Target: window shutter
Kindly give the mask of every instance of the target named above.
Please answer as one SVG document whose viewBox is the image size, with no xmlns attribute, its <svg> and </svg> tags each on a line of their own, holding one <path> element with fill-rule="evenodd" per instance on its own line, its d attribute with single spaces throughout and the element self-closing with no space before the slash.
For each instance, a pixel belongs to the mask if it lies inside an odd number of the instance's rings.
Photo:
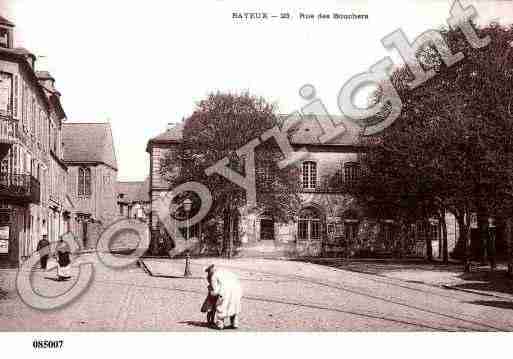
<svg viewBox="0 0 513 359">
<path fill-rule="evenodd" d="M 13 117 L 16 119 L 20 118 L 19 117 L 19 75 L 15 74 L 14 73 L 13 82 Z"/>
</svg>

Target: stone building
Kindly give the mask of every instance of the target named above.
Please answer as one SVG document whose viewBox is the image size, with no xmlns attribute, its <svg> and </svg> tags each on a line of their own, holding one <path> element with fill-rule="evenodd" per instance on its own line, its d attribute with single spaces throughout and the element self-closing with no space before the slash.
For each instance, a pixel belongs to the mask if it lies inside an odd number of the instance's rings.
<svg viewBox="0 0 513 359">
<path fill-rule="evenodd" d="M 143 181 L 121 182 L 117 182 L 117 202 L 119 210 L 119 216 L 123 218 L 135 218 L 144 221 L 148 221 L 149 208 L 150 204 L 149 193 L 149 179 Z"/>
<path fill-rule="evenodd" d="M 69 177 L 67 186 L 67 190 L 75 208 L 77 223 L 77 235 L 84 248 L 95 248 L 100 234 L 104 229 L 118 217 L 119 210 L 117 204 L 116 192 L 117 172 L 117 163 L 111 128 L 109 123 L 67 123 L 63 125 L 64 162 L 68 168 Z"/>
<path fill-rule="evenodd" d="M 168 128 L 164 132 L 149 140 L 146 150 L 150 154 L 149 183 L 149 190 L 150 208 L 149 223 L 151 239 L 150 244 L 150 251 L 154 254 L 164 253 L 163 244 L 163 236 L 166 234 L 159 222 L 157 204 L 158 199 L 169 191 L 169 183 L 162 177 L 160 172 L 162 160 L 169 151 L 173 151 L 180 142 L 182 138 L 183 124 L 168 124 Z"/>
<path fill-rule="evenodd" d="M 62 123 L 65 119 L 65 114 L 60 102 L 60 94 L 55 88 L 53 79 L 50 74 L 35 72 L 36 56 L 24 49 L 14 47 L 14 25 L 0 16 L 0 263 L 16 266 L 26 259 L 35 251 L 38 242 L 44 235 L 48 235 L 50 240 L 54 240 L 68 228 L 66 221 L 72 216 L 73 203 L 65 194 L 65 185 L 67 178 L 67 169 L 62 160 L 62 149 L 60 141 Z"/>
<path fill-rule="evenodd" d="M 330 188 L 327 179 L 335 175 L 342 176 L 343 181 L 357 181 L 359 173 L 359 154 L 366 150 L 359 140 L 360 127 L 348 123 L 346 132 L 329 143 L 320 143 L 318 139 L 322 134 L 322 130 L 318 122 L 313 118 L 305 118 L 294 129 L 291 143 L 295 151 L 306 151 L 305 156 L 296 164 L 299 168 L 301 188 L 300 197 L 302 202 L 291 223 L 279 223 L 270 211 L 262 210 L 258 212 L 240 209 L 236 242 L 238 254 L 244 256 L 283 256 L 287 257 L 304 256 L 392 256 L 398 253 L 397 226 L 393 219 L 383 214 L 382 218 L 366 218 L 364 209 L 359 208 L 354 198 L 347 194 Z M 157 202 L 160 197 L 169 191 L 169 185 L 160 172 L 161 161 L 168 152 L 174 150 L 182 138 L 183 124 L 176 124 L 148 142 L 147 151 L 150 155 L 150 194 L 152 211 L 150 221 L 153 249 L 163 244 L 162 238 L 163 230 L 159 222 Z M 417 256 L 425 255 L 426 239 L 430 238 L 433 242 L 436 256 L 439 241 L 440 228 L 436 222 L 431 222 L 427 220 L 412 227 L 405 246 L 408 255 Z M 454 218 L 450 217 L 448 226 L 450 246 L 454 245 L 456 234 L 454 230 Z M 191 228 L 194 237 L 201 238 L 201 227 Z"/>
</svg>

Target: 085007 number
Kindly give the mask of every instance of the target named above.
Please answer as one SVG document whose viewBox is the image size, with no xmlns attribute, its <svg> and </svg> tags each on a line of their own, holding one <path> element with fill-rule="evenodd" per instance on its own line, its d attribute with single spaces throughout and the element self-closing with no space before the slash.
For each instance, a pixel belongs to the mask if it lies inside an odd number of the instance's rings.
<svg viewBox="0 0 513 359">
<path fill-rule="evenodd" d="M 36 349 L 58 349 L 62 348 L 63 344 L 63 340 L 33 340 L 33 348 Z"/>
</svg>

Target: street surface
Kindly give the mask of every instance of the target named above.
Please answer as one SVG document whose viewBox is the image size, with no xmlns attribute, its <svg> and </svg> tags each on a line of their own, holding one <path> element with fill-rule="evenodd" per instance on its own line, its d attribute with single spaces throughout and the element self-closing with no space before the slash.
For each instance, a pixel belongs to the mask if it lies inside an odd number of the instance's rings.
<svg viewBox="0 0 513 359">
<path fill-rule="evenodd" d="M 347 268 L 292 261 L 257 259 L 191 259 L 193 278 L 183 279 L 184 260 L 145 259 L 143 266 L 134 265 L 124 270 L 109 269 L 99 262 L 94 252 L 82 255 L 74 261 L 74 277 L 80 262 L 94 262 L 95 277 L 89 289 L 78 299 L 62 309 L 44 312 L 29 308 L 20 299 L 15 288 L 16 269 L 0 269 L 0 331 L 215 331 L 205 326 L 205 315 L 199 311 L 206 292 L 205 267 L 211 263 L 230 268 L 240 276 L 244 290 L 240 331 L 513 331 L 513 295 L 507 291 L 475 291 L 454 282 L 451 290 L 436 283 L 449 273 L 455 279 L 455 273 L 437 272 L 429 269 L 409 271 L 399 268 L 391 273 L 363 272 L 359 268 L 371 268 L 364 264 Z M 55 269 L 48 272 L 35 271 L 34 286 L 43 295 L 50 296 L 65 292 L 73 282 L 57 282 Z"/>
</svg>

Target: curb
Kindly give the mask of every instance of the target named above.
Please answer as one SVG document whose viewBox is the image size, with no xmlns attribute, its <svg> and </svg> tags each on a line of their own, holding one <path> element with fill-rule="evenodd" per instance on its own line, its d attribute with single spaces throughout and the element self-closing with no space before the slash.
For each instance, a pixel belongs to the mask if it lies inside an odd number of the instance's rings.
<svg viewBox="0 0 513 359">
<path fill-rule="evenodd" d="M 142 268 L 144 272 L 150 276 L 154 276 L 153 273 L 152 273 L 144 262 L 143 258 L 139 259 L 137 263 L 138 263 L 141 268 Z"/>
<path fill-rule="evenodd" d="M 449 290 L 459 291 L 477 295 L 491 297 L 507 300 L 511 302 L 513 302 L 513 298 L 490 293 L 484 293 L 484 292 L 467 289 L 458 288 L 452 287 L 449 285 L 443 284 L 439 287 Z"/>
</svg>

